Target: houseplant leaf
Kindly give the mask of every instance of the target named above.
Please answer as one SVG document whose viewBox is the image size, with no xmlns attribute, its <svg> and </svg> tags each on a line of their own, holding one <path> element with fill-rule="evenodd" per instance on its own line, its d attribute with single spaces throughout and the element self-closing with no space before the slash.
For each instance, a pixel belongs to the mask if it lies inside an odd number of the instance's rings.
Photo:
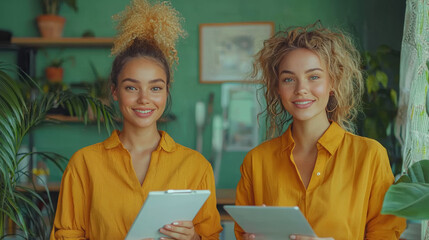
<svg viewBox="0 0 429 240">
<path fill-rule="evenodd" d="M 390 214 L 402 217 L 409 219 L 420 220 L 425 220 L 429 219 L 429 184 L 423 183 L 407 183 L 401 182 L 390 187 L 385 196 L 381 213 L 384 214 Z"/>
<path fill-rule="evenodd" d="M 387 191 L 385 196 L 381 213 L 384 214 L 390 214 L 410 219 L 421 220 L 428 220 L 429 218 L 429 160 L 421 160 L 411 165 L 408 170 L 408 175 L 404 175 L 393 185 Z"/>
<path fill-rule="evenodd" d="M 54 93 L 50 92 L 44 93 L 38 85 L 30 78 L 23 73 L 23 78 L 32 88 L 26 88 L 19 82 L 11 77 L 6 71 L 4 63 L 0 62 L 0 239 L 4 239 L 4 220 L 6 215 L 22 230 L 22 234 L 25 239 L 33 237 L 37 237 L 37 239 L 46 239 L 46 225 L 44 221 L 41 221 L 43 215 L 35 201 L 36 200 L 47 209 L 51 217 L 53 212 L 52 201 L 47 193 L 48 201 L 41 197 L 42 193 L 35 191 L 31 188 L 19 187 L 17 184 L 20 176 L 25 175 L 18 167 L 18 163 L 22 160 L 22 154 L 17 154 L 23 139 L 30 130 L 44 120 L 48 111 L 56 106 L 64 104 L 71 106 L 71 110 L 79 117 L 86 118 L 89 102 L 96 112 L 104 113 L 103 116 L 99 114 L 94 117 L 100 127 L 101 123 L 100 118 L 104 119 L 104 124 L 109 133 L 113 125 L 113 110 L 109 107 L 105 106 L 98 100 L 84 94 L 74 94 L 69 91 L 60 90 Z M 58 156 L 51 153 L 37 153 L 46 159 L 50 159 L 59 166 L 58 161 Z M 29 94 L 23 90 L 31 90 L 31 100 Z M 45 192 L 49 192 L 47 188 Z"/>
<path fill-rule="evenodd" d="M 429 185 L 429 160 L 420 160 L 412 165 L 408 170 L 408 174 L 410 177 L 412 182 L 419 183 L 428 183 Z"/>
<path fill-rule="evenodd" d="M 381 71 L 377 70 L 379 71 L 376 71 L 376 78 L 378 83 L 382 84 L 383 87 L 386 88 L 388 83 L 388 78 L 385 72 Z"/>
<path fill-rule="evenodd" d="M 366 80 L 367 90 L 368 93 L 370 94 L 370 93 L 378 91 L 379 88 L 377 80 L 375 76 L 373 75 L 369 75 Z"/>
</svg>

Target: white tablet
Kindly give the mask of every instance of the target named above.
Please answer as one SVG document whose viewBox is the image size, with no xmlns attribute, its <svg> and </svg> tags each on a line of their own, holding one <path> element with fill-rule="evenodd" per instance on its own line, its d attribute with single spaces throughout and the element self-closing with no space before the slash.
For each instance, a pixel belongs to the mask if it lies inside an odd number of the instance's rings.
<svg viewBox="0 0 429 240">
<path fill-rule="evenodd" d="M 133 223 L 125 239 L 126 240 L 138 240 L 146 238 L 152 238 L 157 239 L 161 237 L 167 237 L 158 231 L 165 225 L 170 224 L 175 221 L 192 221 L 195 216 L 210 194 L 210 190 L 168 190 L 166 191 L 156 191 L 150 192 L 139 213 Z"/>
<path fill-rule="evenodd" d="M 243 206 L 227 205 L 223 207 L 241 228 L 246 232 L 255 234 L 257 239 L 271 240 L 286 239 L 292 234 L 299 234 L 317 237 L 310 225 L 299 209 L 298 207 L 273 207 L 269 206 L 265 207 L 261 206 Z"/>
</svg>

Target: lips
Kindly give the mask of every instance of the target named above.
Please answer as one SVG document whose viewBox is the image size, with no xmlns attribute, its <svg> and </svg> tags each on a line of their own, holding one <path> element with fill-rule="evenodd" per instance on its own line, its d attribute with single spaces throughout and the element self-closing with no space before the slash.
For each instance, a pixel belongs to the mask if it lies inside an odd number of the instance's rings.
<svg viewBox="0 0 429 240">
<path fill-rule="evenodd" d="M 306 108 L 310 107 L 315 100 L 301 99 L 303 100 L 299 100 L 293 101 L 293 104 L 298 108 Z"/>
<path fill-rule="evenodd" d="M 154 110 L 135 110 L 136 112 L 144 114 L 148 113 Z"/>
<path fill-rule="evenodd" d="M 146 117 L 151 116 L 154 111 L 154 109 L 133 109 L 137 116 L 142 117 Z"/>
<path fill-rule="evenodd" d="M 311 103 L 313 101 L 301 101 L 299 102 L 294 102 L 294 104 L 301 105 L 303 105 Z"/>
</svg>

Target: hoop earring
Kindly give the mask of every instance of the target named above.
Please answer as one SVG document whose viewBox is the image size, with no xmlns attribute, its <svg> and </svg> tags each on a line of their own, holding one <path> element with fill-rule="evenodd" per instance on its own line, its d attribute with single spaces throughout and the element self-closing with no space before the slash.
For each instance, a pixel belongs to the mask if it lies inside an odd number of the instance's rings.
<svg viewBox="0 0 429 240">
<path fill-rule="evenodd" d="M 338 104 L 334 95 L 331 95 L 328 101 L 328 103 L 325 109 L 327 111 L 325 112 L 331 113 L 335 111 L 337 109 L 338 105 Z M 336 106 L 333 106 L 334 105 Z"/>
</svg>

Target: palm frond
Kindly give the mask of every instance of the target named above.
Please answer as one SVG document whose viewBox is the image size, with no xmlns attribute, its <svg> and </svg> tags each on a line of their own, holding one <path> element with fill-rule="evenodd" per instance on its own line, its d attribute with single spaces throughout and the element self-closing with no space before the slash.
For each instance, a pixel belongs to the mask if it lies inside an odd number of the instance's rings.
<svg viewBox="0 0 429 240">
<path fill-rule="evenodd" d="M 91 119 L 87 116 L 90 108 L 94 114 L 92 118 L 97 121 L 99 132 L 102 124 L 109 133 L 115 127 L 114 116 L 114 111 L 111 107 L 103 105 L 100 101 L 86 94 L 76 94 L 70 91 L 63 91 L 44 93 L 36 82 L 23 72 L 17 72 L 21 82 L 12 78 L 8 73 L 9 66 L 0 61 L 0 219 L 4 219 L 4 216 L 8 216 L 23 232 L 25 238 L 34 237 L 43 239 L 47 237 L 46 224 L 42 219 L 44 214 L 41 210 L 40 206 L 48 211 L 48 214 L 51 220 L 54 212 L 49 195 L 49 191 L 46 187 L 47 199 L 43 198 L 41 194 L 32 188 L 18 185 L 19 179 L 27 174 L 18 168 L 19 163 L 27 155 L 36 154 L 52 162 L 62 170 L 62 166 L 66 158 L 55 153 L 43 152 L 17 154 L 23 139 L 31 130 L 45 119 L 49 110 L 59 106 L 65 107 L 71 115 L 79 117 L 87 124 Z M 4 221 L 0 221 L 0 239 L 4 238 Z"/>
</svg>

